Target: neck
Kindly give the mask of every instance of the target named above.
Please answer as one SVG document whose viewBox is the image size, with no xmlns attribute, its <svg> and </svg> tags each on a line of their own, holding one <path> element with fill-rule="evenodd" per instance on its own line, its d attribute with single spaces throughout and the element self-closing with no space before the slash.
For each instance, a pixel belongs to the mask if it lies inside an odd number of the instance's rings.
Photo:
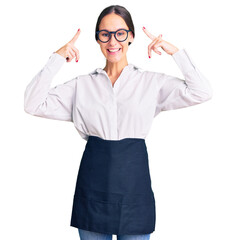
<svg viewBox="0 0 237 240">
<path fill-rule="evenodd" d="M 106 64 L 106 65 L 104 69 L 107 72 L 108 76 L 115 76 L 119 75 L 122 71 L 124 67 L 128 65 L 127 59 L 124 59 L 124 60 L 117 62 L 109 62 L 107 59 Z"/>
</svg>

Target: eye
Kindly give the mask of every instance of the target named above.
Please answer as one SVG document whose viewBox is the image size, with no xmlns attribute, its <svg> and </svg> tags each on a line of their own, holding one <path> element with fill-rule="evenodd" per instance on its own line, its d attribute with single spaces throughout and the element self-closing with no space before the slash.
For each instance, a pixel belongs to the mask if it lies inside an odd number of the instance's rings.
<svg viewBox="0 0 237 240">
<path fill-rule="evenodd" d="M 105 37 L 108 37 L 110 35 L 107 33 L 102 33 L 101 35 Z"/>
<path fill-rule="evenodd" d="M 118 36 L 123 36 L 125 33 L 126 32 L 122 30 L 118 32 L 117 33 Z"/>
</svg>

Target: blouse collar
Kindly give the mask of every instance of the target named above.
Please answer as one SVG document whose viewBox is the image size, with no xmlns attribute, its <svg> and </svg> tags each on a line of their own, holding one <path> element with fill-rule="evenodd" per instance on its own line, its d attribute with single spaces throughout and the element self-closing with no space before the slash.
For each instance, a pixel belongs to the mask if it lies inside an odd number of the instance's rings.
<svg viewBox="0 0 237 240">
<path fill-rule="evenodd" d="M 133 71 L 139 69 L 137 70 L 141 70 L 140 68 L 133 64 L 129 63 L 130 64 L 126 65 L 122 71 L 124 72 L 127 71 Z M 101 68 L 96 68 L 95 70 L 90 73 L 92 74 L 96 74 L 100 73 L 104 74 L 107 72 Z"/>
</svg>

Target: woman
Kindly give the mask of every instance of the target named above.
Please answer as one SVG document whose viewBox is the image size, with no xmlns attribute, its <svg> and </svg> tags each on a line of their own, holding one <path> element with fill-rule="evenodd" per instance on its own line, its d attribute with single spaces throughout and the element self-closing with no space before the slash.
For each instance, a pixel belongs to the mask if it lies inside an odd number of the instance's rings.
<svg viewBox="0 0 237 240">
<path fill-rule="evenodd" d="M 112 5 L 102 11 L 97 21 L 95 37 L 107 62 L 104 69 L 98 68 L 87 75 L 82 75 L 50 89 L 50 83 L 55 75 L 66 61 L 70 62 L 75 58 L 77 63 L 79 59 L 79 51 L 74 45 L 80 34 L 80 29 L 72 40 L 51 55 L 47 63 L 28 85 L 25 92 L 25 111 L 30 114 L 42 117 L 73 122 L 81 137 L 87 141 L 79 168 L 72 209 L 71 226 L 78 228 L 81 239 L 112 239 L 112 234 L 116 234 L 119 239 L 149 239 L 151 234 L 155 229 L 155 201 L 150 178 L 148 156 L 145 140 L 154 117 L 162 111 L 187 107 L 207 101 L 212 97 L 212 91 L 208 82 L 194 64 L 185 50 L 180 50 L 173 45 L 162 39 L 162 35 L 156 37 L 143 28 L 144 33 L 152 40 L 148 47 L 148 56 L 151 57 L 151 51 L 161 55 L 160 48 L 173 57 L 184 76 L 185 80 L 158 72 L 144 71 L 132 64 L 128 64 L 126 55 L 129 45 L 133 42 L 135 35 L 134 27 L 130 13 L 122 6 Z"/>
</svg>

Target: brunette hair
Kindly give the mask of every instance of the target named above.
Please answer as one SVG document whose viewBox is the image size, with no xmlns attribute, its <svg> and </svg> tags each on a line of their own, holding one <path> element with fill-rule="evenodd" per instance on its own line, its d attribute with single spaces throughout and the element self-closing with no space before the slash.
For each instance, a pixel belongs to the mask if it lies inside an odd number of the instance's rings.
<svg viewBox="0 0 237 240">
<path fill-rule="evenodd" d="M 131 15 L 128 10 L 124 7 L 119 5 L 111 5 L 103 10 L 100 14 L 97 21 L 95 32 L 95 37 L 96 41 L 98 40 L 98 36 L 97 36 L 96 32 L 99 31 L 99 26 L 101 21 L 103 17 L 111 13 L 114 13 L 118 15 L 123 18 L 126 23 L 128 27 L 131 31 L 133 35 L 133 39 L 135 36 L 135 31 Z M 128 45 L 132 44 L 131 43 L 130 41 Z"/>
</svg>

